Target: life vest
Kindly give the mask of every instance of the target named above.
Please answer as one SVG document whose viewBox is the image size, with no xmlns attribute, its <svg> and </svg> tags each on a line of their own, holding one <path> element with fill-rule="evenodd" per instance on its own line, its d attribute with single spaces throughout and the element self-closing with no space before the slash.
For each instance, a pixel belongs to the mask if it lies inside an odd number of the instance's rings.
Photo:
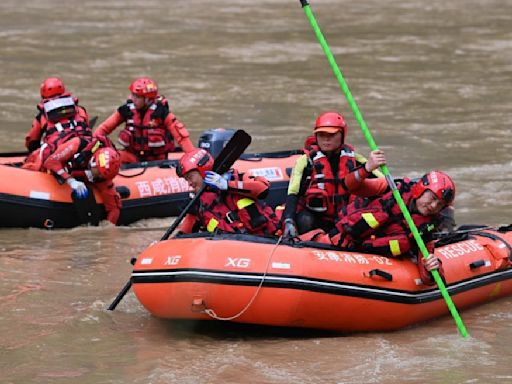
<svg viewBox="0 0 512 384">
<path fill-rule="evenodd" d="M 174 139 L 164 123 L 170 112 L 167 100 L 161 96 L 144 111 L 137 110 L 132 100 L 128 98 L 127 103 L 118 108 L 118 111 L 126 122 L 125 128 L 120 132 L 118 140 L 128 151 L 140 156 L 158 156 L 172 151 L 175 147 Z"/>
<path fill-rule="evenodd" d="M 411 251 L 417 253 L 417 247 L 407 223 L 391 191 L 379 199 L 371 200 L 364 198 L 358 198 L 352 203 L 341 210 L 343 216 L 336 226 L 341 235 L 336 241 L 339 245 L 343 244 L 355 246 L 360 251 L 380 254 L 393 257 L 397 257 Z M 431 235 L 440 223 L 440 216 L 424 216 L 418 213 L 410 211 L 411 217 L 424 241 L 428 242 L 432 239 Z M 400 193 L 406 206 L 411 206 L 413 199 L 410 189 L 413 183 L 406 179 L 399 186 Z"/>
<path fill-rule="evenodd" d="M 69 136 L 92 137 L 92 131 L 87 123 L 88 119 L 87 113 L 84 108 L 78 105 L 78 99 L 68 94 L 64 94 L 59 97 L 47 100 L 43 100 L 37 107 L 40 112 L 39 118 L 42 129 L 45 134 L 44 143 L 56 148 L 59 144 L 68 140 Z"/>
<path fill-rule="evenodd" d="M 275 235 L 279 228 L 279 221 L 271 208 L 252 199 L 237 195 L 232 193 L 214 192 L 206 192 L 201 195 L 200 202 L 197 214 L 201 219 L 202 223 L 208 232 L 212 232 L 219 231 L 233 233 L 247 233 L 259 235 Z"/>
<path fill-rule="evenodd" d="M 80 144 L 78 152 L 76 153 L 71 161 L 69 161 L 66 167 L 70 172 L 77 171 L 84 171 L 89 169 L 89 162 L 93 155 L 98 149 L 106 147 L 115 148 L 115 147 L 109 138 L 104 136 L 101 136 L 93 138 L 82 138 Z M 85 173 L 90 182 L 94 181 L 89 171 Z"/>
<path fill-rule="evenodd" d="M 347 204 L 349 199 L 350 195 L 344 181 L 344 177 L 351 171 L 357 167 L 354 150 L 352 146 L 344 144 L 341 148 L 338 164 L 338 171 L 335 175 L 327 157 L 322 152 L 317 145 L 312 145 L 303 149 L 308 158 L 308 165 L 305 170 L 305 174 L 306 178 L 304 179 L 305 189 L 304 196 L 299 203 L 298 211 L 305 209 L 320 213 L 325 220 L 333 221 L 336 216 L 339 209 Z"/>
</svg>

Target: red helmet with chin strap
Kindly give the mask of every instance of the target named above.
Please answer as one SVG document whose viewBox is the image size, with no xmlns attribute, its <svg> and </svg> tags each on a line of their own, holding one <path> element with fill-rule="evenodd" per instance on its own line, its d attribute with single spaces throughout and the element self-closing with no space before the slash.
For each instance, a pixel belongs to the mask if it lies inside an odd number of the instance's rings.
<svg viewBox="0 0 512 384">
<path fill-rule="evenodd" d="M 40 88 L 40 94 L 42 99 L 47 99 L 64 94 L 66 92 L 64 84 L 59 78 L 55 77 L 51 77 L 46 79 L 41 83 Z"/>
<path fill-rule="evenodd" d="M 180 159 L 177 167 L 176 172 L 179 177 L 182 177 L 189 172 L 193 170 L 197 170 L 204 179 L 205 175 L 205 172 L 212 170 L 214 162 L 213 158 L 206 150 L 202 149 L 197 149 L 184 154 Z"/>
<path fill-rule="evenodd" d="M 148 77 L 142 77 L 133 81 L 129 87 L 129 90 L 134 94 L 138 96 L 147 98 L 151 99 L 155 99 L 158 94 L 158 87 L 155 81 Z"/>
<path fill-rule="evenodd" d="M 419 198 L 426 190 L 432 191 L 439 199 L 444 201 L 448 206 L 453 202 L 455 195 L 455 186 L 453 181 L 446 173 L 439 171 L 432 171 L 426 174 L 412 186 L 411 190 L 412 196 L 415 199 Z"/>
<path fill-rule="evenodd" d="M 347 126 L 345 121 L 343 117 L 340 113 L 336 112 L 326 112 L 321 114 L 320 114 L 316 120 L 314 130 L 315 134 L 319 132 L 325 132 L 333 134 L 341 131 L 344 139 L 346 136 L 347 130 Z"/>
<path fill-rule="evenodd" d="M 121 163 L 121 159 L 119 154 L 114 148 L 108 147 L 103 147 L 94 152 L 93 156 L 91 159 L 91 167 L 95 167 L 98 171 L 100 177 L 105 180 L 110 180 L 114 178 L 118 173 L 120 168 Z"/>
</svg>

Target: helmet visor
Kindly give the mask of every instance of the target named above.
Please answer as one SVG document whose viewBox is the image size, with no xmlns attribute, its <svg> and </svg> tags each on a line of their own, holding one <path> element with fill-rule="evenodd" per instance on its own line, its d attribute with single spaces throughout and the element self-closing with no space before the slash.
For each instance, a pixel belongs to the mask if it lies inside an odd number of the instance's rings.
<svg viewBox="0 0 512 384">
<path fill-rule="evenodd" d="M 321 126 L 322 127 L 317 127 L 314 129 L 314 133 L 325 132 L 325 133 L 334 134 L 338 132 L 340 132 L 343 130 L 339 127 Z"/>
</svg>

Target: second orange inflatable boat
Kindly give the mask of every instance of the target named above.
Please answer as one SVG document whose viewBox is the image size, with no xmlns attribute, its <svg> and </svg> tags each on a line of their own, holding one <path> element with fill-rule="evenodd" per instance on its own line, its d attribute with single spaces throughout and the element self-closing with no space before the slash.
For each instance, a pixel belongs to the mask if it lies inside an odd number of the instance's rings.
<svg viewBox="0 0 512 384">
<path fill-rule="evenodd" d="M 101 197 L 95 190 L 94 199 L 72 202 L 70 188 L 66 185 L 59 185 L 52 175 L 23 169 L 20 166 L 24 158 L 19 156 L 12 157 L 7 154 L 0 154 L 0 227 L 30 227 L 67 228 L 85 224 L 96 224 L 105 217 Z M 122 199 L 122 207 L 118 225 L 125 225 L 144 218 L 177 216 L 189 199 L 189 188 L 187 182 L 176 175 L 175 168 L 182 152 L 170 153 L 168 160 L 129 164 L 125 164 L 114 181 Z M 271 184 L 266 202 L 272 206 L 283 203 L 286 196 L 290 173 L 300 152 L 296 150 L 253 154 L 245 154 L 233 165 L 237 170 L 251 174 L 265 176 Z M 209 150 L 216 155 L 235 130 L 215 129 L 203 132 L 199 140 L 199 146 Z"/>
</svg>

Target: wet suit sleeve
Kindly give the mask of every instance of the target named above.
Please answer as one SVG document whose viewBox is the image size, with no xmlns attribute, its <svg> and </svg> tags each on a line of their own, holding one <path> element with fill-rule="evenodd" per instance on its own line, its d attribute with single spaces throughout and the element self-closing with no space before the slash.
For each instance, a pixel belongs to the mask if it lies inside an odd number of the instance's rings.
<svg viewBox="0 0 512 384">
<path fill-rule="evenodd" d="M 80 137 L 74 137 L 58 146 L 54 153 L 52 153 L 44 163 L 43 166 L 46 170 L 52 173 L 60 181 L 69 179 L 71 176 L 66 169 L 66 165 L 68 161 L 72 159 L 74 155 L 78 152 L 80 145 Z"/>
<path fill-rule="evenodd" d="M 263 199 L 267 196 L 269 189 L 270 184 L 268 180 L 264 177 L 260 176 L 253 176 L 246 174 L 239 174 L 235 172 L 232 177 L 232 179 L 228 181 L 228 191 L 246 197 L 256 200 L 259 199 Z"/>
<path fill-rule="evenodd" d="M 41 118 L 42 116 L 40 112 L 33 120 L 31 129 L 27 134 L 25 138 L 25 147 L 31 152 L 39 148 L 42 135 L 42 131 Z"/>
<path fill-rule="evenodd" d="M 385 178 L 381 178 L 367 179 L 372 173 L 367 172 L 363 165 L 350 172 L 345 178 L 345 184 L 347 187 L 349 193 L 365 197 L 372 196 L 377 196 L 381 195 L 386 192 L 388 186 Z"/>
<path fill-rule="evenodd" d="M 164 123 L 167 128 L 171 134 L 178 144 L 178 145 L 182 147 L 183 151 L 186 153 L 190 152 L 195 149 L 194 145 L 190 139 L 189 133 L 184 124 L 178 120 L 174 114 L 169 113 L 165 119 Z"/>
<path fill-rule="evenodd" d="M 387 181 L 383 178 L 377 178 L 373 179 L 366 179 L 362 181 L 359 186 L 351 189 L 349 186 L 350 193 L 360 196 L 365 197 L 378 196 L 382 195 L 388 191 L 388 186 Z"/>
<path fill-rule="evenodd" d="M 107 119 L 100 124 L 93 134 L 94 137 L 103 136 L 107 136 L 116 129 L 116 127 L 123 123 L 124 120 L 121 114 L 117 111 L 113 112 Z"/>
<path fill-rule="evenodd" d="M 300 195 L 303 191 L 302 191 L 305 180 L 305 171 L 308 164 L 308 157 L 304 154 L 298 158 L 292 171 L 288 188 L 288 192 L 285 204 L 285 209 L 282 216 L 283 220 L 290 219 L 295 220 L 295 216 L 298 202 Z"/>
</svg>

